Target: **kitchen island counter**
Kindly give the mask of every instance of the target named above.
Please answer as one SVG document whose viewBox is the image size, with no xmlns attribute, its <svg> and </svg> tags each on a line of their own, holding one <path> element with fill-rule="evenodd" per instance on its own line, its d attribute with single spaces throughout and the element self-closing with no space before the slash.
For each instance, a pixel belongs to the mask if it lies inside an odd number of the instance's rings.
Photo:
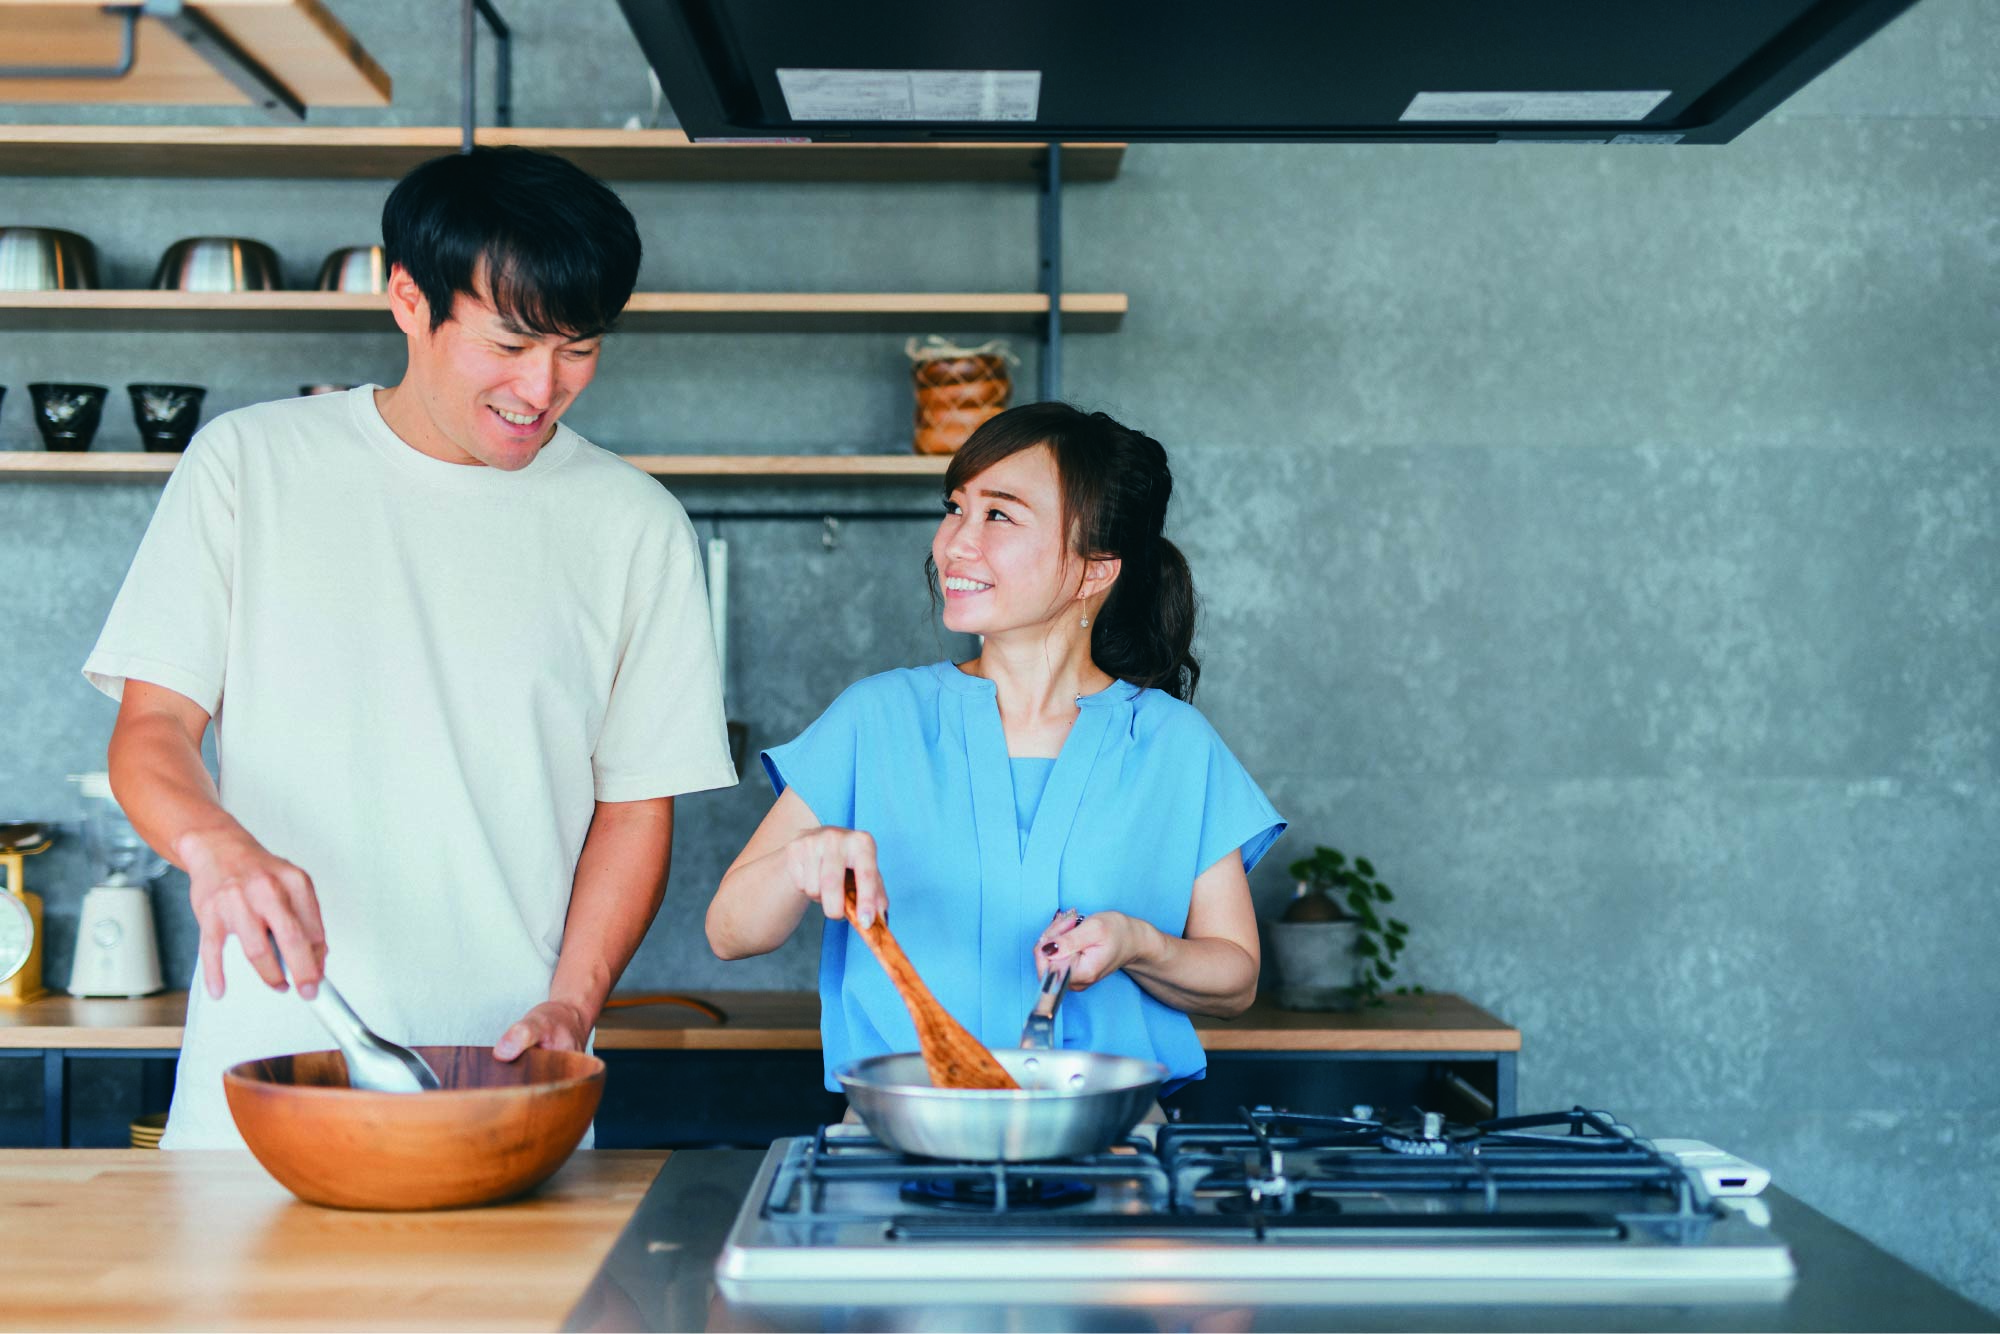
<svg viewBox="0 0 2000 1334">
<path fill-rule="evenodd" d="M 177 1152 L 130 1150 L 0 1150 L 0 1218 L 8 1238 L 0 1251 L 0 1329 L 554 1329 L 577 1301 L 667 1156 L 660 1152 L 579 1151 L 545 1186 L 522 1200 L 482 1209 L 410 1213 L 349 1212 L 303 1205 L 272 1179 L 247 1152 Z"/>
<path fill-rule="evenodd" d="M 1275 1289 L 1266 1301 L 1205 1306 L 1083 1305 L 972 1306 L 952 1299 L 946 1286 L 927 1297 L 920 1278 L 903 1285 L 905 1305 L 756 1306 L 731 1304 L 715 1295 L 712 1269 L 763 1154 L 746 1151 L 686 1151 L 673 1156 L 563 1327 L 570 1330 L 875 1330 L 1006 1329 L 1119 1331 L 1310 1330 L 1633 1330 L 1688 1331 L 1997 1330 L 2000 1320 L 1781 1190 L 1766 1191 L 1775 1230 L 1793 1251 L 1800 1278 L 1785 1300 L 1730 1304 L 1685 1300 L 1630 1304 L 1443 1304 L 1419 1301 L 1358 1305 L 1287 1305 Z"/>
<path fill-rule="evenodd" d="M 658 1152 L 580 1152 L 541 1190 L 521 1201 L 485 1209 L 395 1214 L 326 1210 L 296 1202 L 244 1152 L 0 1151 L 0 1210 L 10 1241 L 0 1253 L 1 1329 L 626 1329 L 1013 1328 L 1135 1330 L 1366 1328 L 1407 1330 L 1498 1329 L 1708 1330 L 1997 1329 L 2000 1321 L 1779 1190 L 1768 1193 L 1778 1230 L 1795 1251 L 1801 1277 L 1789 1300 L 1765 1305 L 1290 1306 L 965 1308 L 948 1300 L 901 1307 L 738 1308 L 714 1297 L 713 1263 L 761 1155 L 753 1152 L 691 1151 L 668 1157 Z"/>
</svg>

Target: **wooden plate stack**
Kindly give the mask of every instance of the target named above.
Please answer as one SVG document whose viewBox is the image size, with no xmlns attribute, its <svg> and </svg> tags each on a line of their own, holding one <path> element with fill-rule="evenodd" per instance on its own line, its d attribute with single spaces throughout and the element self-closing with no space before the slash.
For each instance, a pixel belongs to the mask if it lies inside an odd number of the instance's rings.
<svg viewBox="0 0 2000 1334">
<path fill-rule="evenodd" d="M 136 1118 L 130 1124 L 131 1147 L 138 1149 L 158 1149 L 167 1121 L 167 1113 L 151 1113 Z"/>
<path fill-rule="evenodd" d="M 1013 359 L 1003 343 L 996 341 L 974 349 L 959 348 L 934 337 L 926 346 L 912 340 L 906 349 L 911 358 L 915 400 L 914 450 L 925 455 L 954 453 L 979 425 L 1007 408 L 1011 394 L 1010 364 Z"/>
</svg>

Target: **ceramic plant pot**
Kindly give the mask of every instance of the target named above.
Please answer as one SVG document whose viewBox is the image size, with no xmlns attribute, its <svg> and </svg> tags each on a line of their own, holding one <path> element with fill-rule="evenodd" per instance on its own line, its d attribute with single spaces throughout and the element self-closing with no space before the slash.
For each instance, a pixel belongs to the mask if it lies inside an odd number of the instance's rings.
<svg viewBox="0 0 2000 1334">
<path fill-rule="evenodd" d="M 1340 921 L 1274 922 L 1267 924 L 1279 982 L 1275 1000 L 1286 1009 L 1318 1011 L 1347 1011 L 1358 1006 L 1353 990 L 1359 958 L 1355 950 L 1359 923 L 1349 920 Z"/>
</svg>

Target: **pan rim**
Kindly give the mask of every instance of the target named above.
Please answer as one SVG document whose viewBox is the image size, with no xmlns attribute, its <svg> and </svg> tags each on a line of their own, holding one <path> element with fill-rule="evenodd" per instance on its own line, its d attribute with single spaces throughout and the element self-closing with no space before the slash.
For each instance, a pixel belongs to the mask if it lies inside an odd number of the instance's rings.
<svg viewBox="0 0 2000 1334">
<path fill-rule="evenodd" d="M 930 1097 L 953 1101 L 992 1102 L 1072 1100 L 1158 1087 L 1168 1076 L 1167 1068 L 1160 1062 L 1116 1054 L 1057 1049 L 1050 1055 L 1069 1058 L 1086 1057 L 1108 1062 L 1130 1063 L 1139 1076 L 1128 1081 L 1077 1089 L 1063 1088 L 975 1089 L 943 1088 L 929 1083 L 887 1082 L 867 1078 L 866 1069 L 892 1060 L 911 1059 L 921 1062 L 920 1052 L 893 1052 L 847 1061 L 832 1072 L 844 1089 L 858 1087 L 869 1092 L 892 1092 L 900 1095 Z"/>
</svg>

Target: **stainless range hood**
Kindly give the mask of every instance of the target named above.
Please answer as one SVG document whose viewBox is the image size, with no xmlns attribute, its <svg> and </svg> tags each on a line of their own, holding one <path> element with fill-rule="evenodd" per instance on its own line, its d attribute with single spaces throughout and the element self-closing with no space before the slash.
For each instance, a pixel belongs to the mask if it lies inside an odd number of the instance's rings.
<svg viewBox="0 0 2000 1334">
<path fill-rule="evenodd" d="M 1341 141 L 1723 143 L 1733 138 L 1915 0 L 1151 0 L 1029 0 L 987 5 L 891 0 L 619 0 L 683 127 L 694 139 Z"/>
</svg>

